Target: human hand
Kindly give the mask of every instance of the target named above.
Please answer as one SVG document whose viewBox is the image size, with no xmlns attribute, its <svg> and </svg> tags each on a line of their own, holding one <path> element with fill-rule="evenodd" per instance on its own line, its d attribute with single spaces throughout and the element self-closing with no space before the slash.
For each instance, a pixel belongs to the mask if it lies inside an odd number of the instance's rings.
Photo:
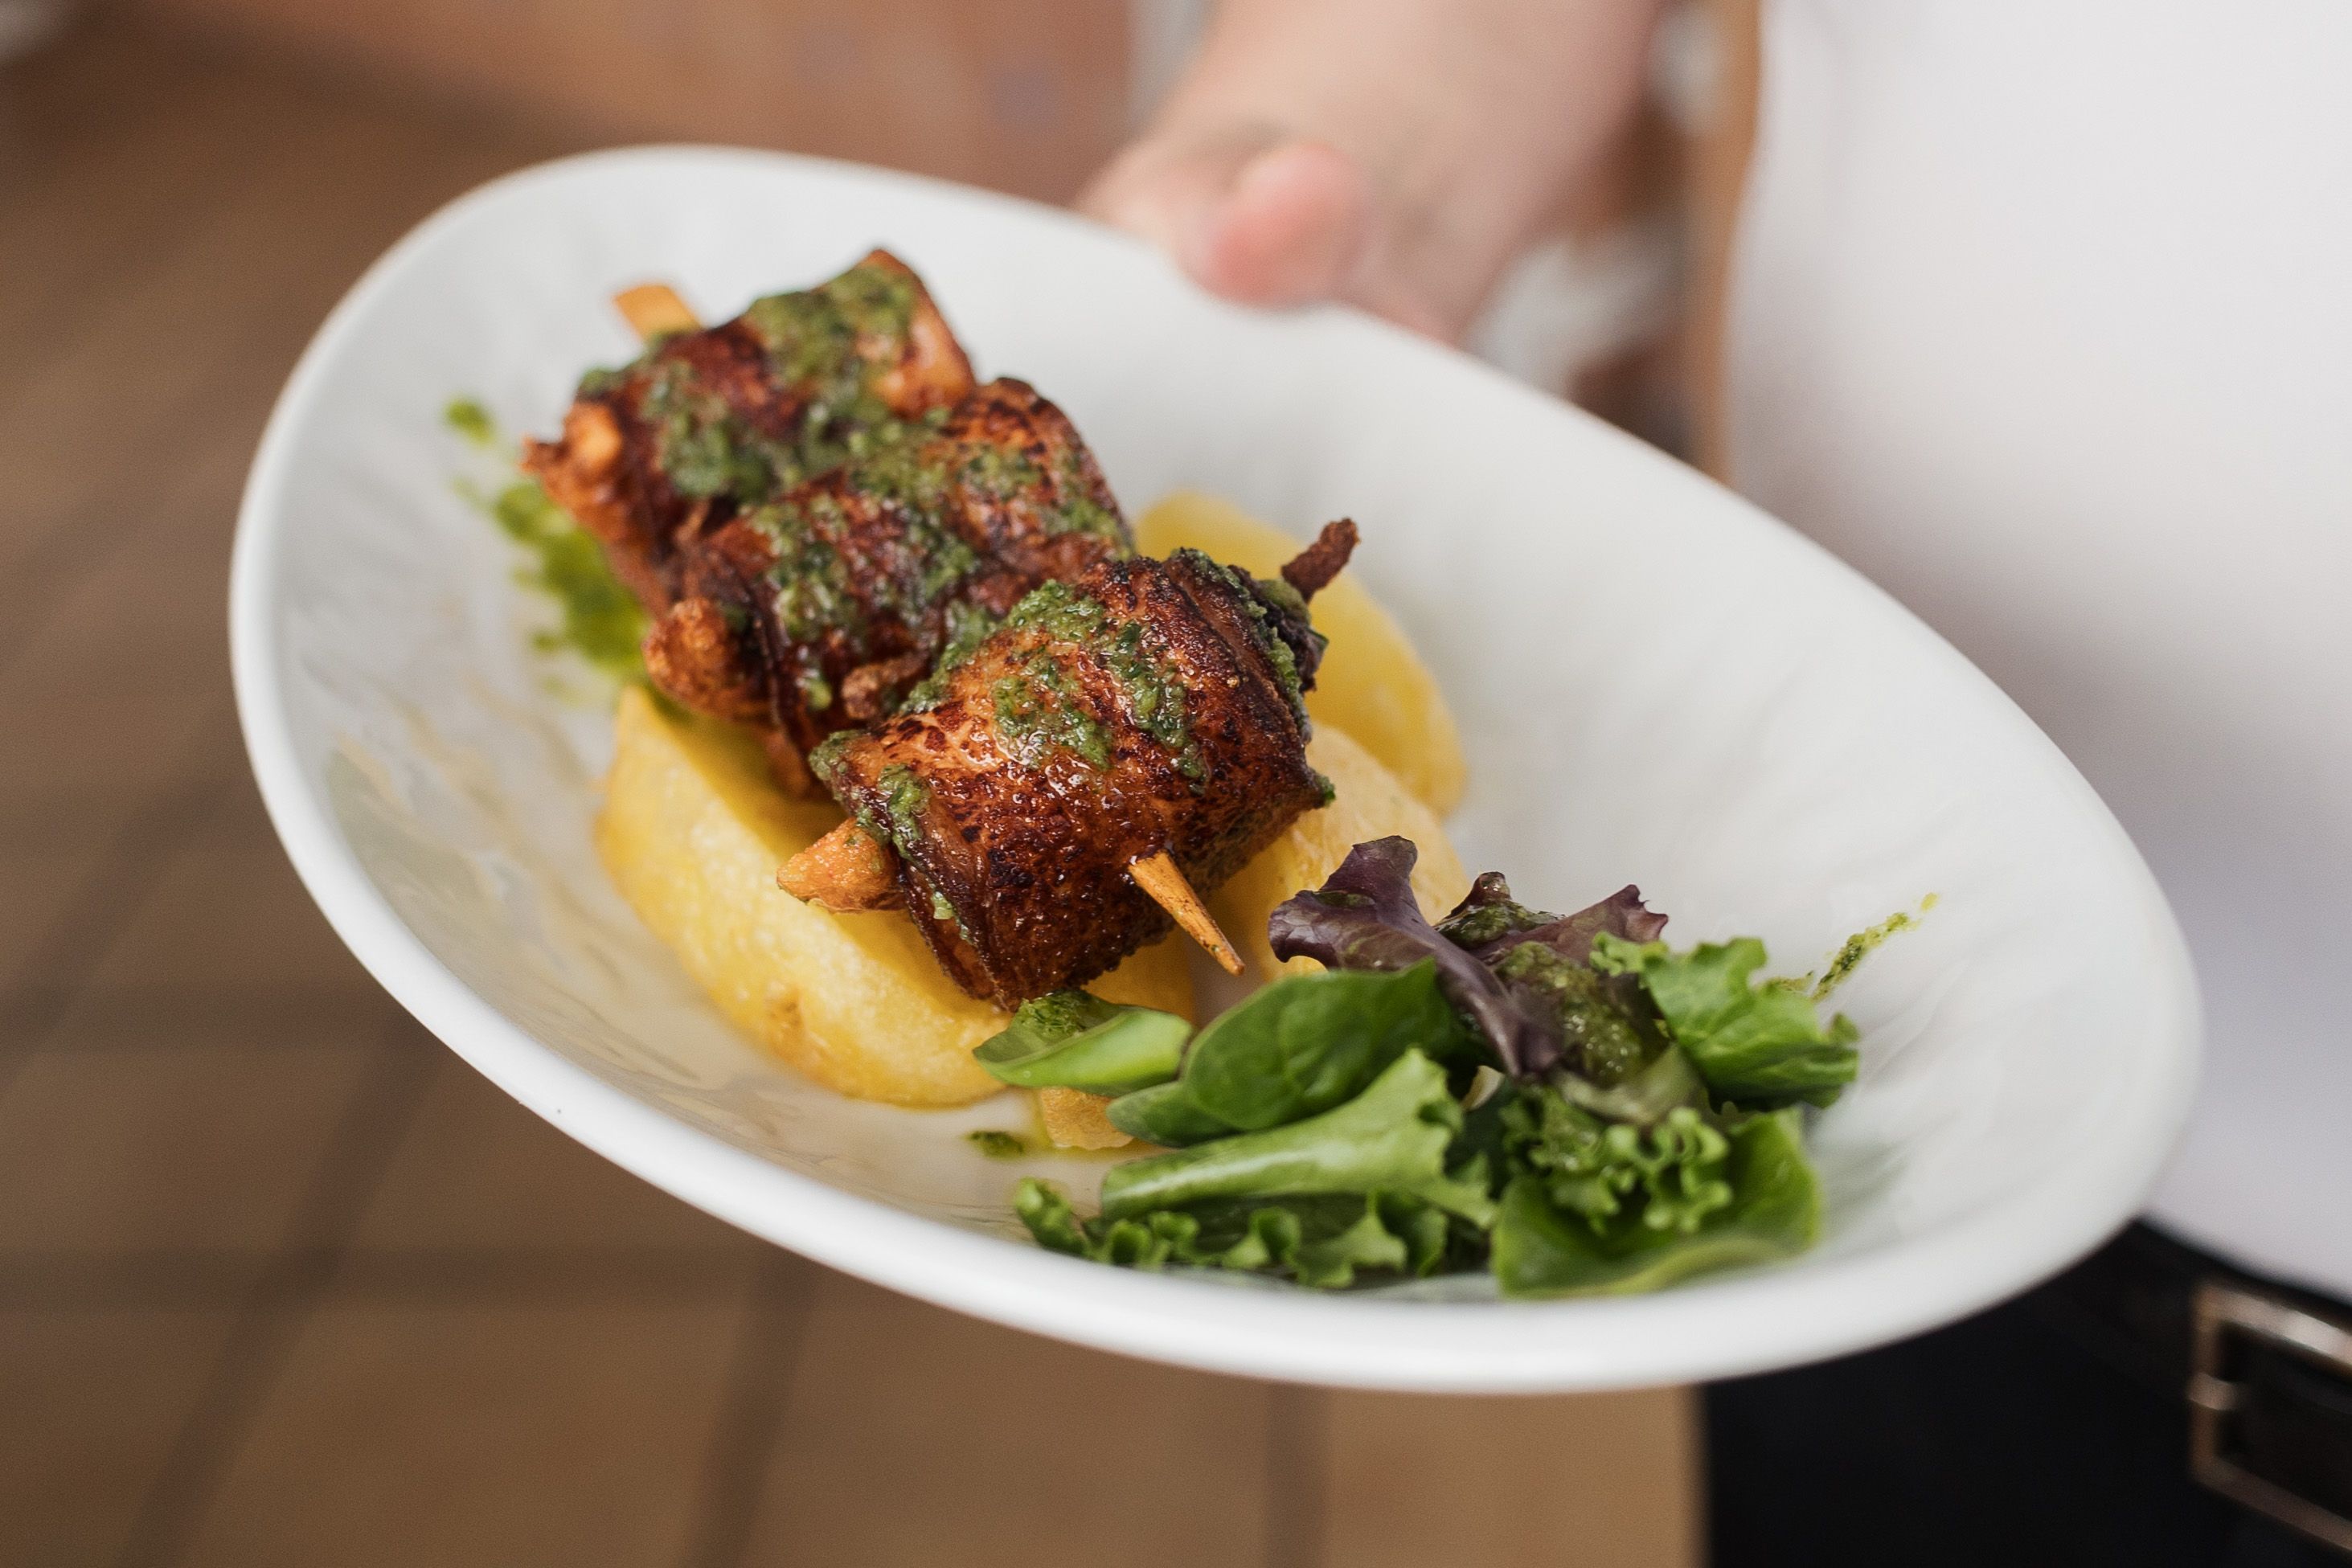
<svg viewBox="0 0 2352 1568">
<path fill-rule="evenodd" d="M 1657 0 L 1224 0 L 1198 56 L 1145 133 L 1108 164 L 1079 199 L 1080 208 L 1155 241 L 1202 286 L 1235 300 L 1274 307 L 1343 298 L 1434 338 L 1458 339 L 1494 284 L 1634 109 Z"/>
</svg>

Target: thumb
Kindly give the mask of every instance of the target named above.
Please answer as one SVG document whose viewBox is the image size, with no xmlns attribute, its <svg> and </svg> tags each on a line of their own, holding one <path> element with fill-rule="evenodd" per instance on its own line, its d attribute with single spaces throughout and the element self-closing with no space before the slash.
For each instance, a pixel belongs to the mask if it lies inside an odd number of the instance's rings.
<svg viewBox="0 0 2352 1568">
<path fill-rule="evenodd" d="M 1361 266 L 1372 226 L 1372 203 L 1369 183 L 1357 163 L 1327 143 L 1255 129 L 1193 138 L 1152 137 L 1115 160 L 1080 199 L 1081 209 L 1154 241 L 1203 287 L 1233 299 L 1260 305 L 1296 305 L 1348 294 Z"/>
</svg>

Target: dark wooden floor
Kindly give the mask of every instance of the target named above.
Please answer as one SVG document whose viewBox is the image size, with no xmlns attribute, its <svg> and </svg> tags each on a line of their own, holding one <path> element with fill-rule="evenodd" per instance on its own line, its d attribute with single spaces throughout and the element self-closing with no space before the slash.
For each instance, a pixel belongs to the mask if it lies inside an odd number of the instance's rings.
<svg viewBox="0 0 2352 1568">
<path fill-rule="evenodd" d="M 394 1009 L 340 947 L 287 870 L 247 778 L 228 695 L 223 603 L 233 508 L 263 416 L 302 340 L 365 262 L 432 206 L 497 172 L 567 149 L 562 136 L 134 33 L 84 33 L 0 72 L 0 1563 L 298 1565 L 883 1563 L 1669 1564 L 1693 1561 L 1691 1414 L 1678 1395 L 1490 1403 L 1325 1395 L 1171 1371 L 1060 1347 L 891 1297 L 754 1242 L 598 1161 L 502 1098 Z"/>
</svg>

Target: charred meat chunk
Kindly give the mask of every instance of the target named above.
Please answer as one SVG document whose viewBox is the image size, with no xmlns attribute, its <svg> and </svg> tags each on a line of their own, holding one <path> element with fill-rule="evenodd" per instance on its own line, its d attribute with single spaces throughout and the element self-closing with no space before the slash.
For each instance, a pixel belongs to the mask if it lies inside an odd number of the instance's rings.
<svg viewBox="0 0 2352 1568">
<path fill-rule="evenodd" d="M 1073 578 L 1098 561 L 1129 554 L 1129 538 L 1116 502 L 1086 446 L 1061 411 L 1024 383 L 1005 379 L 977 389 L 929 434 L 877 447 L 684 546 L 676 570 L 677 597 L 646 640 L 646 668 L 657 687 L 687 706 L 768 730 L 804 753 L 835 731 L 887 716 L 950 645 L 977 641 L 1041 581 Z"/>
<path fill-rule="evenodd" d="M 592 371 L 582 382 L 557 441 L 526 443 L 524 464 L 559 504 L 601 541 L 616 576 L 652 611 L 666 609 L 675 595 L 674 568 L 681 543 L 850 459 L 867 445 L 893 441 L 906 423 L 935 417 L 969 393 L 973 381 L 966 357 L 916 275 L 890 254 L 878 250 L 818 287 L 763 298 L 721 326 L 668 335 L 622 370 Z"/>
<path fill-rule="evenodd" d="M 1307 761 L 1307 723 L 1302 699 L 1322 650 L 1298 591 L 1181 550 L 1169 559 L 1104 559 L 1068 581 L 1047 581 L 1023 599 L 994 632 L 941 663 L 893 718 L 868 731 L 841 733 L 811 756 L 811 767 L 868 837 L 891 852 L 903 904 L 946 970 L 968 991 L 1005 1007 L 1092 978 L 1170 929 L 1170 918 L 1129 874 L 1134 862 L 1165 852 L 1195 889 L 1215 888 L 1305 811 L 1328 801 L 1329 785 Z"/>
</svg>

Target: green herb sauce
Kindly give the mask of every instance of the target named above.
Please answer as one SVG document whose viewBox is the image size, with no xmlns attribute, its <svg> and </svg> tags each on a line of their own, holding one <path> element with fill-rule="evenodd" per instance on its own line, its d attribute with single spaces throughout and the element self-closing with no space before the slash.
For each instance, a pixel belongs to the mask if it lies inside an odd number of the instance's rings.
<svg viewBox="0 0 2352 1568">
<path fill-rule="evenodd" d="M 1607 977 L 1538 942 L 1527 942 L 1509 950 L 1494 968 L 1500 978 L 1536 989 L 1556 1007 L 1566 1050 L 1583 1075 L 1603 1089 L 1617 1085 L 1644 1065 L 1664 1048 L 1664 1039 L 1620 1001 Z"/>
<path fill-rule="evenodd" d="M 509 538 L 530 552 L 536 564 L 518 572 L 518 580 L 554 600 L 562 616 L 559 628 L 535 634 L 533 643 L 543 651 L 572 650 L 615 678 L 638 681 L 644 674 L 640 648 L 647 627 L 644 611 L 611 573 L 600 545 L 547 496 L 536 481 L 521 478 L 488 497 L 462 485 L 459 492 L 482 508 Z"/>
<path fill-rule="evenodd" d="M 761 508 L 747 518 L 772 550 L 772 561 L 765 574 L 780 628 L 793 642 L 813 642 L 832 632 L 860 641 L 877 612 L 917 625 L 961 586 L 980 562 L 976 551 L 943 522 L 944 491 L 936 470 L 923 465 L 912 446 L 905 446 L 853 465 L 844 477 L 848 487 L 885 502 L 900 527 L 901 539 L 890 555 L 895 570 L 854 585 L 848 567 L 829 539 L 846 535 L 853 524 L 839 497 L 828 491 L 794 496 L 783 503 Z M 950 605 L 950 636 L 968 628 L 969 616 L 960 622 Z"/>
<path fill-rule="evenodd" d="M 967 449 L 961 469 L 962 482 L 989 499 L 1001 502 L 1012 500 L 1043 482 L 1045 473 L 1024 449 L 992 443 L 981 443 Z"/>
<path fill-rule="evenodd" d="M 551 598 L 560 612 L 559 627 L 534 634 L 533 644 L 543 652 L 572 651 L 616 679 L 636 681 L 644 679 L 641 648 L 647 620 L 637 602 L 612 574 L 600 545 L 549 497 L 535 479 L 519 478 L 489 494 L 461 479 L 456 490 L 533 557 L 533 565 L 518 571 L 518 581 Z M 459 396 L 449 401 L 442 411 L 445 424 L 469 444 L 488 450 L 499 445 L 499 432 L 494 418 L 478 400 Z"/>
<path fill-rule="evenodd" d="M 497 444 L 499 434 L 495 420 L 483 404 L 477 400 L 461 397 L 450 401 L 445 407 L 444 419 L 448 427 L 476 446 L 488 448 Z"/>
<path fill-rule="evenodd" d="M 1060 581 L 1047 581 L 1024 598 L 1006 619 L 1006 626 L 1035 630 L 1055 642 L 1065 643 L 1091 653 L 1118 684 L 1130 719 L 1144 735 L 1174 754 L 1179 774 L 1197 783 L 1205 772 L 1204 761 L 1189 728 L 1184 692 L 1149 638 L 1142 622 L 1113 622 L 1104 604 Z"/>
<path fill-rule="evenodd" d="M 883 796 L 883 809 L 887 816 L 887 839 L 905 858 L 912 860 L 911 850 L 921 842 L 921 816 L 929 802 L 928 788 L 910 768 L 902 764 L 893 764 L 883 770 L 877 781 Z"/>
<path fill-rule="evenodd" d="M 641 405 L 641 415 L 656 429 L 656 462 L 678 493 L 698 498 L 728 496 L 752 506 L 802 476 L 799 455 L 766 440 L 738 417 L 724 399 L 700 383 L 689 364 L 677 361 L 657 361 L 647 382 Z"/>
<path fill-rule="evenodd" d="M 1440 932 L 1458 946 L 1475 949 L 1517 931 L 1531 930 L 1550 923 L 1556 917 L 1530 909 L 1511 901 L 1480 905 L 1462 915 L 1444 920 L 1437 925 Z"/>
<path fill-rule="evenodd" d="M 848 568 L 819 528 L 822 509 L 803 505 L 763 507 L 747 516 L 744 523 L 766 542 L 774 559 L 765 573 L 779 628 L 794 643 L 814 642 L 832 630 L 856 636 L 866 625 L 864 608 L 856 593 Z"/>
<path fill-rule="evenodd" d="M 808 397 L 799 430 L 787 441 L 766 435 L 738 416 L 716 390 L 700 382 L 689 362 L 660 355 L 658 343 L 629 367 L 592 370 L 577 384 L 583 399 L 607 396 L 640 371 L 646 376 L 640 412 L 656 434 L 656 462 L 678 493 L 697 499 L 727 495 L 751 507 L 864 454 L 903 443 L 908 434 L 938 429 L 945 411 L 933 411 L 918 422 L 900 421 L 871 388 L 877 375 L 899 359 L 912 317 L 915 296 L 913 281 L 888 269 L 859 266 L 819 288 L 767 297 L 748 306 L 742 319 L 765 350 L 772 377 Z"/>
<path fill-rule="evenodd" d="M 1014 1134 L 999 1130 L 976 1130 L 966 1134 L 967 1140 L 987 1156 L 993 1159 L 1013 1159 L 1026 1155 L 1028 1149 L 1025 1141 Z"/>
<path fill-rule="evenodd" d="M 887 506 L 899 526 L 902 539 L 893 557 L 900 569 L 877 584 L 880 604 L 909 623 L 921 619 L 969 577 L 979 563 L 978 552 L 946 521 L 954 482 L 947 459 L 933 444 L 903 441 L 884 444 L 852 465 L 843 476 L 849 489 Z"/>
<path fill-rule="evenodd" d="M 1918 924 L 1917 915 L 1899 911 L 1885 919 L 1847 938 L 1811 990 L 1811 1000 L 1819 1001 L 1827 998 L 1847 979 L 1861 963 L 1895 934 L 1912 928 Z M 1932 894 L 1921 903 L 1919 914 L 1923 915 L 1937 902 Z M 1802 989 L 1802 981 L 1796 981 L 1789 988 Z"/>
<path fill-rule="evenodd" d="M 862 732 L 851 729 L 843 729 L 826 737 L 807 755 L 806 761 L 813 775 L 830 789 L 834 782 L 834 777 L 845 753 Z"/>
<path fill-rule="evenodd" d="M 947 641 L 930 673 L 910 689 L 898 708 L 899 713 L 922 713 L 935 708 L 945 698 L 950 676 L 1002 623 L 982 607 L 962 601 L 950 601 L 946 610 Z"/>
<path fill-rule="evenodd" d="M 1074 444 L 1062 453 L 1058 467 L 1062 505 L 1045 522 L 1049 534 L 1083 533 L 1116 546 L 1115 553 L 1122 559 L 1133 553 L 1122 518 L 1113 507 L 1106 507 L 1093 497 L 1080 448 Z"/>
<path fill-rule="evenodd" d="M 1082 449 L 1073 443 L 1060 450 L 1051 476 L 1056 504 L 1043 509 L 1038 522 L 1047 538 L 1080 532 L 1110 543 L 1121 558 L 1130 553 L 1119 514 L 1093 497 Z M 988 500 L 1007 503 L 1045 489 L 1050 476 L 1027 449 L 984 442 L 967 448 L 958 473 L 963 484 Z"/>
<path fill-rule="evenodd" d="M 990 688 L 997 732 L 1034 764 L 1056 749 L 1070 753 L 1097 769 L 1108 767 L 1111 753 L 1112 734 L 1087 706 L 1083 692 L 1050 648 L 1041 648 L 1027 654 L 1017 670 L 1000 678 Z"/>
<path fill-rule="evenodd" d="M 804 445 L 835 447 L 835 462 L 842 456 L 840 429 L 888 423 L 892 413 L 871 388 L 876 370 L 897 361 L 910 330 L 916 298 L 914 281 L 895 270 L 860 265 L 816 288 L 773 295 L 751 302 L 742 319 L 767 350 L 772 372 L 780 382 L 805 389 L 810 394 Z M 822 466 L 824 453 L 810 452 Z"/>
</svg>

